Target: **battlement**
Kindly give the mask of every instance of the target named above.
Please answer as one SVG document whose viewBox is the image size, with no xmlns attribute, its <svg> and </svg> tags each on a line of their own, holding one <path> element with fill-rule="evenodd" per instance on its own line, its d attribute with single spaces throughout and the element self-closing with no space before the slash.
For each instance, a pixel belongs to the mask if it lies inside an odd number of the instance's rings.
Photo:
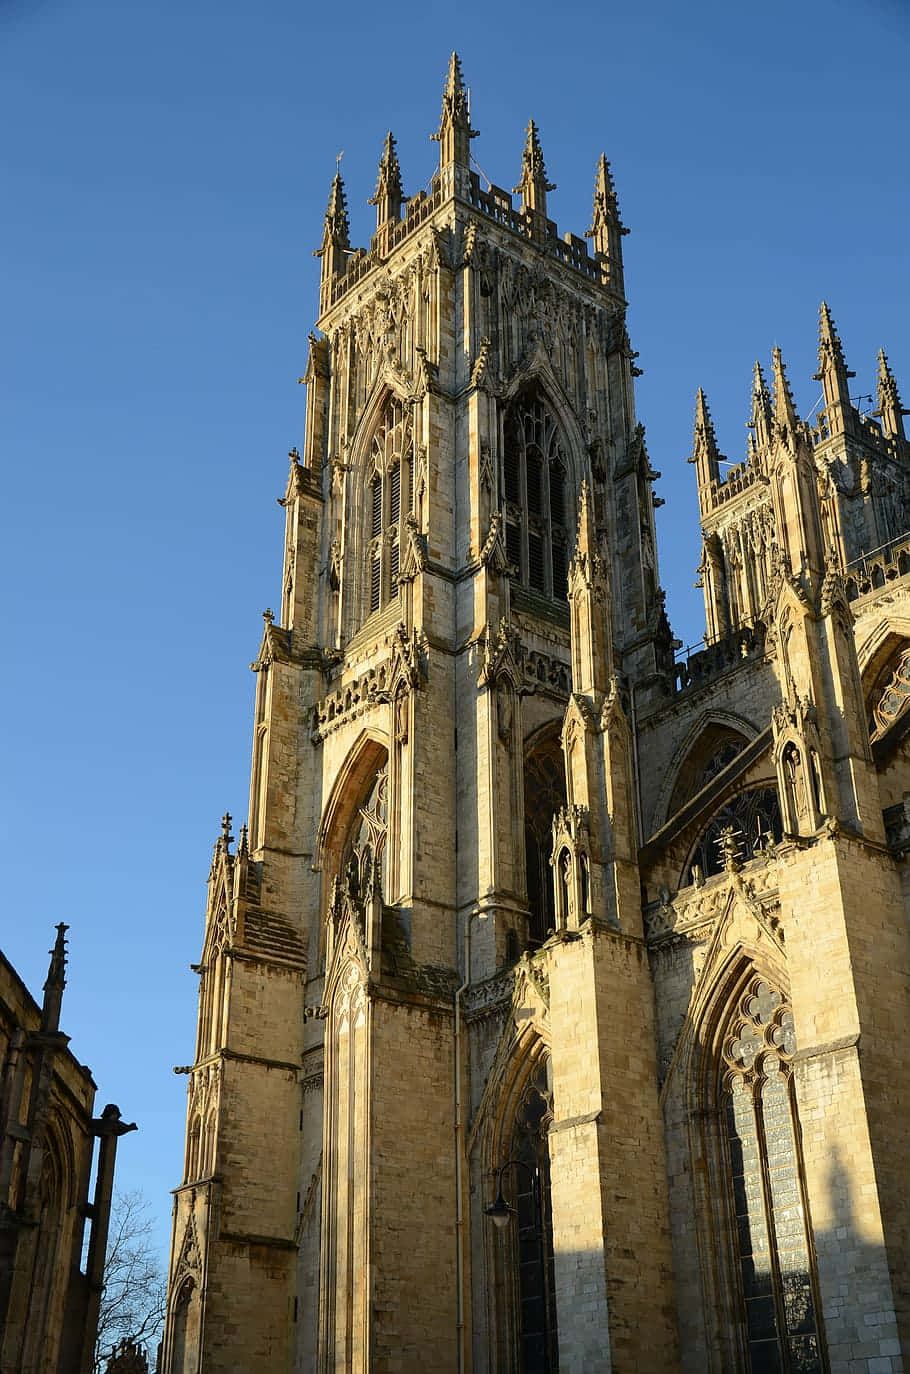
<svg viewBox="0 0 910 1374">
<path fill-rule="evenodd" d="M 523 240 L 536 242 L 542 250 L 566 267 L 581 274 L 596 285 L 610 287 L 610 274 L 607 265 L 597 257 L 592 256 L 584 239 L 570 232 L 560 236 L 557 224 L 551 220 L 544 220 L 541 235 L 537 213 L 516 208 L 511 193 L 491 183 L 484 190 L 479 174 L 471 171 L 465 197 L 455 196 L 474 211 Z M 373 235 L 369 249 L 358 248 L 349 254 L 346 270 L 334 279 L 327 294 L 326 308 L 331 308 L 339 302 L 376 267 L 380 266 L 447 203 L 449 196 L 435 177 L 429 193 L 421 191 L 410 199 L 403 219 L 383 226 Z"/>
</svg>

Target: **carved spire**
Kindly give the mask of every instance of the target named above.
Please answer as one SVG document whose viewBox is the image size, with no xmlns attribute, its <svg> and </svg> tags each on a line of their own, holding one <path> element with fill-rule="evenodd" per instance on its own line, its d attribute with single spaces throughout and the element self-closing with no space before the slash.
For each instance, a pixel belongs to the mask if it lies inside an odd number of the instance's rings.
<svg viewBox="0 0 910 1374">
<path fill-rule="evenodd" d="M 594 190 L 592 222 L 585 236 L 592 239 L 595 256 L 601 259 L 606 283 L 615 286 L 617 290 L 622 291 L 622 261 L 621 238 L 629 231 L 622 225 L 616 194 L 609 163 L 602 152 L 598 162 Z"/>
<path fill-rule="evenodd" d="M 377 231 L 387 223 L 399 220 L 403 199 L 400 166 L 393 134 L 389 131 L 386 138 L 379 164 L 377 185 L 375 193 L 368 203 L 376 206 L 377 220 Z"/>
<path fill-rule="evenodd" d="M 470 160 L 470 140 L 476 136 L 476 131 L 471 129 L 468 94 L 464 82 L 458 53 L 452 51 L 443 96 L 439 131 L 431 137 L 440 143 L 440 169 L 453 164 L 468 168 Z"/>
<path fill-rule="evenodd" d="M 47 1033 L 58 1032 L 63 993 L 66 982 L 66 945 L 65 934 L 69 927 L 64 923 L 59 923 L 56 928 L 57 934 L 55 944 L 51 952 L 48 972 L 44 987 L 44 995 L 41 1022 L 41 1031 Z"/>
<path fill-rule="evenodd" d="M 321 258 L 322 307 L 327 303 L 325 289 L 332 278 L 343 273 L 347 267 L 347 258 L 350 248 L 349 222 L 344 187 L 339 166 L 332 183 L 324 223 L 322 243 L 314 255 Z"/>
<path fill-rule="evenodd" d="M 547 192 L 556 189 L 555 184 L 548 181 L 537 125 L 533 120 L 529 120 L 526 133 L 526 139 L 522 157 L 522 167 L 520 183 L 513 190 L 522 195 L 522 208 L 524 212 L 537 211 L 545 220 L 547 211 L 546 200 Z"/>
<path fill-rule="evenodd" d="M 795 436 L 799 422 L 781 354 L 781 350 L 776 346 L 772 351 L 774 392 L 773 411 L 774 421 L 779 430 L 784 431 L 791 436 Z"/>
<path fill-rule="evenodd" d="M 748 427 L 752 431 L 750 447 L 754 451 L 765 452 L 770 442 L 772 430 L 772 413 L 770 392 L 760 364 L 757 360 L 754 364 L 751 400 L 751 412 Z"/>
<path fill-rule="evenodd" d="M 719 461 L 722 456 L 718 449 L 714 427 L 704 391 L 699 387 L 696 396 L 693 448 L 692 454 L 687 461 L 695 464 L 698 487 L 703 489 L 720 480 Z"/>
<path fill-rule="evenodd" d="M 883 432 L 887 435 L 902 440 L 906 438 L 903 417 L 910 412 L 902 408 L 901 401 L 896 381 L 884 351 L 880 349 L 878 353 L 877 398 L 877 408 L 874 414 L 881 419 Z"/>
<path fill-rule="evenodd" d="M 610 628 L 610 583 L 608 567 L 603 557 L 596 527 L 592 496 L 586 481 L 581 485 L 576 542 L 568 573 L 568 596 L 571 608 L 570 623 L 573 692 L 588 696 L 606 696 L 610 689 L 613 675 L 612 635 Z"/>
<path fill-rule="evenodd" d="M 822 301 L 820 308 L 819 335 L 819 369 L 814 378 L 822 382 L 827 421 L 829 430 L 841 428 L 830 412 L 839 406 L 842 412 L 847 412 L 850 408 L 848 379 L 856 375 L 846 367 L 842 345 L 826 302 Z"/>
<path fill-rule="evenodd" d="M 332 181 L 324 223 L 322 252 L 329 243 L 343 249 L 350 248 L 350 233 L 345 191 L 339 167 Z"/>
</svg>

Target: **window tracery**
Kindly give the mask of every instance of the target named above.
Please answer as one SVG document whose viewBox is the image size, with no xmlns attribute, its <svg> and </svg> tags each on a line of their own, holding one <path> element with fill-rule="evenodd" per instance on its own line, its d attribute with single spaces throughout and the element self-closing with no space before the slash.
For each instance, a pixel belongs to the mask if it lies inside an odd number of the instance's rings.
<svg viewBox="0 0 910 1374">
<path fill-rule="evenodd" d="M 692 855 L 688 866 L 690 870 L 697 866 L 705 878 L 723 872 L 728 843 L 725 849 L 724 833 L 732 831 L 739 861 L 745 862 L 754 857 L 771 844 L 780 842 L 783 834 L 782 818 L 777 790 L 772 786 L 766 786 L 741 793 L 728 801 L 714 816 L 701 837 Z"/>
<path fill-rule="evenodd" d="M 796 1047 L 793 1012 L 781 992 L 756 975 L 735 1007 L 722 1042 L 720 1102 L 735 1239 L 734 1248 L 751 1374 L 817 1374 L 823 1367 L 814 1266 L 809 1241 L 800 1157 L 798 1123 L 791 1066 Z"/>
<path fill-rule="evenodd" d="M 521 584 L 553 600 L 567 600 L 567 576 L 570 541 L 567 483 L 568 463 L 556 419 L 537 387 L 526 387 L 509 405 L 503 426 L 503 468 L 506 552 Z"/>
<path fill-rule="evenodd" d="M 387 828 L 387 767 L 382 767 L 377 773 L 368 794 L 356 814 L 343 852 L 341 870 L 350 894 L 355 897 L 365 897 L 375 884 L 382 888 Z"/>
<path fill-rule="evenodd" d="M 875 740 L 883 736 L 891 726 L 907 709 L 910 704 L 910 648 L 906 648 L 891 670 L 878 697 L 873 706 L 870 724 L 870 739 Z"/>
<path fill-rule="evenodd" d="M 398 580 L 404 519 L 411 514 L 413 506 L 413 467 L 411 415 L 409 405 L 393 395 L 387 402 L 372 442 L 368 473 L 367 508 L 368 585 L 367 594 L 368 613 L 372 614 L 398 595 Z"/>
</svg>

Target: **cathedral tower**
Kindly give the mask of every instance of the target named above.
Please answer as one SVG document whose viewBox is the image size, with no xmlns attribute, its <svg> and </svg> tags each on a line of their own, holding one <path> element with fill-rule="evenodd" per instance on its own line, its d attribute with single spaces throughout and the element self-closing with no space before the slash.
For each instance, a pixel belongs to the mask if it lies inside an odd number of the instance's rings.
<svg viewBox="0 0 910 1374">
<path fill-rule="evenodd" d="M 186 1177 L 177 1195 L 165 1369 L 246 1369 L 468 1369 L 522 1357 L 526 1369 L 583 1369 L 611 1342 L 654 1372 L 675 1361 L 649 974 L 642 953 L 632 752 L 625 681 L 632 669 L 646 694 L 668 669 L 669 638 L 656 571 L 651 469 L 635 414 L 622 282 L 622 225 L 607 161 L 597 164 L 591 256 L 582 237 L 559 234 L 547 211 L 548 180 L 537 126 L 528 124 L 516 204 L 471 167 L 471 112 L 458 58 L 453 54 L 443 91 L 438 170 L 427 192 L 405 198 L 393 135 L 384 140 L 375 195 L 377 226 L 369 250 L 352 249 L 344 184 L 332 182 L 321 243 L 320 316 L 309 346 L 305 445 L 291 456 L 280 617 L 267 616 L 260 650 L 249 821 L 234 849 L 228 817 L 214 850 L 202 962 L 198 1051 L 190 1067 Z M 504 1164 L 503 1185 L 518 1215 L 502 1232 L 483 1215 Z M 621 1104 L 642 1097 L 632 1121 Z"/>
<path fill-rule="evenodd" d="M 175 1201 L 164 1374 L 383 1374 L 427 1370 L 465 1374 L 705 1374 L 898 1374 L 910 1327 L 906 1029 L 910 1021 L 910 958 L 903 864 L 910 847 L 910 456 L 895 376 L 880 355 L 875 417 L 857 409 L 832 314 L 822 306 L 818 360 L 823 402 L 810 423 L 799 417 L 780 353 L 753 375 L 747 459 L 733 466 L 722 456 L 704 392 L 698 392 L 693 456 L 701 511 L 706 645 L 676 663 L 655 558 L 653 469 L 635 412 L 618 199 L 607 159 L 596 162 L 590 246 L 552 221 L 542 135 L 532 120 L 515 148 L 515 196 L 485 181 L 472 164 L 473 118 L 458 58 L 452 54 L 442 96 L 437 168 L 426 190 L 407 197 L 393 134 L 377 133 L 376 229 L 367 248 L 354 248 L 341 174 L 331 184 L 320 246 L 319 318 L 308 344 L 305 442 L 289 454 L 280 612 L 267 612 L 258 653 L 249 818 L 236 839 L 225 815 L 210 868 L 195 1058 L 189 1066 L 186 1168 Z"/>
</svg>

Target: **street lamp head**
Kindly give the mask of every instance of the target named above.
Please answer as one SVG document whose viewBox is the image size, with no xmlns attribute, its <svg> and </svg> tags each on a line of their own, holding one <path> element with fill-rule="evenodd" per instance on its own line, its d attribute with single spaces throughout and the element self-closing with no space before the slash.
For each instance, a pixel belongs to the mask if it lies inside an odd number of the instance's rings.
<svg viewBox="0 0 910 1374">
<path fill-rule="evenodd" d="M 496 1199 L 485 1208 L 485 1215 L 491 1218 L 495 1225 L 501 1229 L 508 1225 L 512 1208 L 505 1202 L 500 1184 Z"/>
</svg>

